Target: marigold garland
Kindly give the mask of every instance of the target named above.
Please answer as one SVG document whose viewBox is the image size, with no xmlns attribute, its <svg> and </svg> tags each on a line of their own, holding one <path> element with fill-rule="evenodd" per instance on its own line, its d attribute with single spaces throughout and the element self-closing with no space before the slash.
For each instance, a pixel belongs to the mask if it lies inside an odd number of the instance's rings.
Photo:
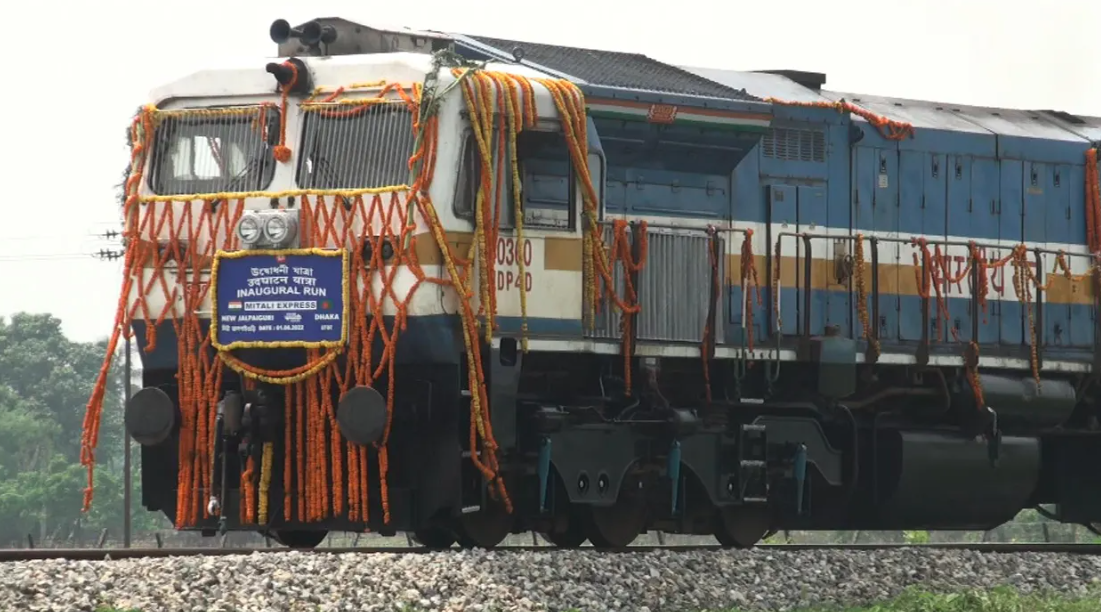
<svg viewBox="0 0 1101 612">
<path fill-rule="evenodd" d="M 274 443 L 269 441 L 263 443 L 262 450 L 260 484 L 259 483 L 258 516 L 258 523 L 264 525 L 268 523 L 268 512 L 269 496 L 274 447 Z"/>
<path fill-rule="evenodd" d="M 1099 171 L 1099 150 L 1096 146 L 1086 151 L 1085 176 L 1087 235 L 1089 250 L 1094 255 L 1101 251 L 1101 171 Z"/>
<path fill-rule="evenodd" d="M 759 280 L 752 243 L 754 233 L 752 229 L 746 228 L 741 249 L 741 262 L 740 284 L 743 290 L 742 298 L 745 315 L 745 331 L 747 343 L 747 348 L 751 353 L 754 349 L 754 302 L 751 296 L 755 296 L 757 305 L 761 306 L 761 301 Z"/>
<path fill-rule="evenodd" d="M 289 93 L 296 85 L 299 78 L 298 69 L 296 65 L 289 61 L 281 63 L 283 67 L 287 68 L 291 71 L 292 77 L 288 83 L 280 86 L 281 94 L 281 107 L 283 120 L 280 121 L 280 132 L 279 143 L 273 148 L 273 155 L 275 159 L 283 163 L 289 162 L 292 156 L 292 152 L 286 144 L 286 126 L 287 108 Z"/>
<path fill-rule="evenodd" d="M 854 238 L 855 283 L 858 317 L 861 327 L 861 337 L 869 342 L 872 353 L 877 358 L 880 354 L 879 341 L 877 335 L 872 334 L 872 330 L 867 309 L 867 295 L 865 275 L 866 264 L 864 250 L 864 237 L 862 233 L 857 233 Z"/>
<path fill-rule="evenodd" d="M 883 138 L 893 141 L 900 141 L 913 136 L 915 127 L 910 123 L 893 120 L 871 112 L 843 99 L 835 102 L 819 101 L 790 101 L 772 97 L 767 97 L 764 101 L 774 104 L 786 106 L 818 108 L 830 108 L 835 109 L 840 113 L 848 113 L 856 115 L 864 119 L 878 130 Z"/>
<path fill-rule="evenodd" d="M 714 323 L 721 290 L 720 281 L 720 253 L 721 243 L 718 238 L 716 228 L 709 225 L 707 230 L 708 238 L 708 253 L 710 277 L 710 294 L 708 300 L 708 309 L 703 330 L 701 335 L 700 350 L 704 383 L 705 401 L 708 406 L 712 403 L 712 390 L 710 366 L 710 360 L 714 357 L 715 343 L 715 328 Z"/>
</svg>

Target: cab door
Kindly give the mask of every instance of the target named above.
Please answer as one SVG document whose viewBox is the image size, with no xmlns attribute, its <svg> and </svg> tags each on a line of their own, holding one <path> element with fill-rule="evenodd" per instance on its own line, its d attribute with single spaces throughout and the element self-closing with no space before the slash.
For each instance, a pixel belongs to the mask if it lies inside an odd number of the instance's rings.
<svg viewBox="0 0 1101 612">
<path fill-rule="evenodd" d="M 898 241 L 898 152 L 896 144 L 894 148 L 881 148 L 873 146 L 857 146 L 852 149 L 853 231 L 876 235 L 880 240 L 876 254 L 878 267 L 871 268 L 872 256 L 870 244 L 865 245 L 866 261 L 876 282 L 878 290 L 878 321 L 869 322 L 878 329 L 880 341 L 888 342 L 898 338 L 900 302 L 900 285 L 908 280 L 912 287 L 913 275 L 900 277 L 900 264 L 903 252 L 909 254 L 909 246 L 904 250 Z M 874 312 L 872 286 L 868 286 L 869 301 L 868 308 L 869 315 Z"/>
<path fill-rule="evenodd" d="M 583 298 L 581 225 L 584 187 L 573 165 L 566 140 L 558 129 L 542 129 L 523 130 L 517 137 L 517 169 L 522 185 L 520 207 L 515 205 L 511 161 L 498 165 L 499 183 L 510 190 L 499 198 L 502 208 L 498 211 L 500 229 L 493 249 L 498 333 L 505 335 L 520 334 L 525 318 L 529 337 L 579 336 L 582 332 Z M 588 163 L 598 171 L 592 177 L 594 190 L 602 194 L 603 159 L 598 149 L 590 153 Z"/>
</svg>

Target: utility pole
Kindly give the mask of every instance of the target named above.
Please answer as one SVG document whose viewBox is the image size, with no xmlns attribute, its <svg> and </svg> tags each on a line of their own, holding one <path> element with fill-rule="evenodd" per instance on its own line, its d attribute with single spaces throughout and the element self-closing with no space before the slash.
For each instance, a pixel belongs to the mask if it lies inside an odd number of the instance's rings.
<svg viewBox="0 0 1101 612">
<path fill-rule="evenodd" d="M 124 428 L 123 434 L 124 446 L 124 458 L 123 462 L 124 474 L 123 548 L 131 548 L 131 515 L 132 471 L 131 456 L 132 448 L 131 441 Z M 131 351 L 131 329 L 128 324 L 124 332 L 124 349 L 125 353 L 124 364 L 124 407 L 129 405 L 131 397 L 131 378 L 132 374 Z"/>
<path fill-rule="evenodd" d="M 131 441 L 124 428 L 122 435 L 124 446 L 123 468 L 124 472 L 123 519 L 123 548 L 130 548 L 131 544 L 132 450 Z M 123 391 L 124 407 L 128 404 L 131 398 L 132 371 L 131 342 L 132 331 L 129 325 L 123 330 L 124 346 L 124 387 Z M 105 261 L 113 261 L 121 259 L 126 254 L 124 250 L 101 249 L 92 256 Z M 108 240 L 118 239 L 120 232 L 113 230 L 108 230 L 98 236 Z"/>
</svg>

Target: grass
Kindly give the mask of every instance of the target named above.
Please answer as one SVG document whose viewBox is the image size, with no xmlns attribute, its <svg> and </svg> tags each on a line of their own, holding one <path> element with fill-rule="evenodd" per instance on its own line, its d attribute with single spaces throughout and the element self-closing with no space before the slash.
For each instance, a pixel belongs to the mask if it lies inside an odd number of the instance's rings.
<svg viewBox="0 0 1101 612">
<path fill-rule="evenodd" d="M 804 610 L 798 612 L 1098 612 L 1101 608 L 1100 596 L 1070 598 L 1065 596 L 1036 594 L 1024 595 L 1009 587 L 1001 587 L 985 591 L 972 591 L 949 594 L 935 594 L 916 589 L 907 590 L 895 600 L 870 606 L 851 608 L 824 608 Z M 728 612 L 741 612 L 736 609 Z"/>
<path fill-rule="evenodd" d="M 803 610 L 797 612 L 1096 612 L 1101 611 L 1101 595 L 1095 594 L 1091 597 L 1070 598 L 1056 595 L 1022 594 L 1011 588 L 1002 587 L 987 591 L 973 591 L 950 594 L 934 594 L 916 589 L 908 590 L 893 601 L 858 608 L 822 608 Z M 143 612 L 136 609 L 121 609 L 105 606 L 96 607 L 95 612 Z M 404 612 L 417 612 L 412 608 L 404 608 Z M 739 610 L 730 610 L 726 612 L 744 612 Z M 582 612 L 601 612 L 594 610 Z"/>
</svg>

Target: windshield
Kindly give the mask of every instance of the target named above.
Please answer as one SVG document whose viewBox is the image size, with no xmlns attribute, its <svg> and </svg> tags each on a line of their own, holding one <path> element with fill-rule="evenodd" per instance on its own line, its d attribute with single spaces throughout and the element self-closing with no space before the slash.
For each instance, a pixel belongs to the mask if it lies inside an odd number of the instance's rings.
<svg viewBox="0 0 1101 612">
<path fill-rule="evenodd" d="M 271 106 L 236 107 L 239 113 L 192 111 L 164 111 L 159 114 L 155 130 L 150 188 L 158 195 L 255 191 L 266 189 L 272 180 L 275 166 L 272 139 L 278 135 L 279 110 Z"/>
<path fill-rule="evenodd" d="M 404 102 L 383 103 L 351 109 L 321 105 L 310 108 L 305 114 L 303 144 L 297 179 L 299 187 L 307 189 L 346 189 L 377 188 L 405 184 L 410 181 L 409 159 L 412 155 L 415 143 L 412 114 Z"/>
</svg>

